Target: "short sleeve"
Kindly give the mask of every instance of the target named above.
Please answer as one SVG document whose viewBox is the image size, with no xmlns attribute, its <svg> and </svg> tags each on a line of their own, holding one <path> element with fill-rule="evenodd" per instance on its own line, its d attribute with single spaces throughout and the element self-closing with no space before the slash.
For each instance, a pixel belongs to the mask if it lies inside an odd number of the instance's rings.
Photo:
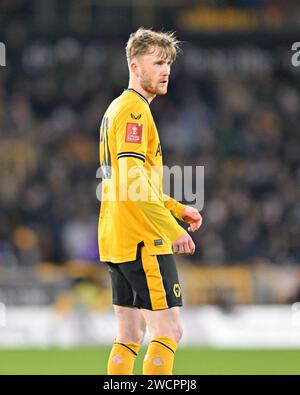
<svg viewBox="0 0 300 395">
<path fill-rule="evenodd" d="M 138 108 L 127 106 L 116 119 L 116 146 L 117 158 L 128 157 L 132 157 L 140 159 L 145 163 L 149 136 L 147 115 L 146 110 L 142 111 Z"/>
</svg>

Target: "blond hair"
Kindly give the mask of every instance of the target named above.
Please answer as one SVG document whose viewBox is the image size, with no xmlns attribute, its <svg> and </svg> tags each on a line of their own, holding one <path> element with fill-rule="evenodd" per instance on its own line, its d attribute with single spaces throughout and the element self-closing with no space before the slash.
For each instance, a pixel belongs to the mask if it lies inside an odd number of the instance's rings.
<svg viewBox="0 0 300 395">
<path fill-rule="evenodd" d="M 174 61 L 177 55 L 180 50 L 179 45 L 180 42 L 175 37 L 173 32 L 158 32 L 140 27 L 137 31 L 131 34 L 128 40 L 126 47 L 126 56 L 129 63 L 133 58 L 137 56 L 151 53 L 158 47 L 159 51 L 159 55 L 168 60 Z"/>
</svg>

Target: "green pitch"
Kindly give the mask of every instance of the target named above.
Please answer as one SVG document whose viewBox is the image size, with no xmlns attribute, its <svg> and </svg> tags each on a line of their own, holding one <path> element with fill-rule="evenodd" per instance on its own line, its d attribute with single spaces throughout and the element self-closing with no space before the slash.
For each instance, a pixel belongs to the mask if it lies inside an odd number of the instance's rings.
<svg viewBox="0 0 300 395">
<path fill-rule="evenodd" d="M 176 354 L 175 363 L 174 374 L 296 374 L 300 375 L 300 350 L 233 350 L 198 348 L 185 348 L 181 347 Z M 106 374 L 106 363 L 110 350 L 108 347 L 84 347 L 62 350 L 63 349 L 29 350 L 0 350 L 0 374 L 74 374 L 78 375 L 91 374 Z M 135 373 L 141 374 L 142 361 L 146 350 L 144 348 L 137 358 Z"/>
</svg>

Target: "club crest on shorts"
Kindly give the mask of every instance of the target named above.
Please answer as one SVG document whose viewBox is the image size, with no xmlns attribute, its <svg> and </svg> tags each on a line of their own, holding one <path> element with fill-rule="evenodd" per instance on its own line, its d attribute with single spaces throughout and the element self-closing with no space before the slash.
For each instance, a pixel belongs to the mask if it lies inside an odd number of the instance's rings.
<svg viewBox="0 0 300 395">
<path fill-rule="evenodd" d="M 173 287 L 173 291 L 176 297 L 180 297 L 181 295 L 181 289 L 179 284 L 177 283 L 175 283 Z"/>
</svg>

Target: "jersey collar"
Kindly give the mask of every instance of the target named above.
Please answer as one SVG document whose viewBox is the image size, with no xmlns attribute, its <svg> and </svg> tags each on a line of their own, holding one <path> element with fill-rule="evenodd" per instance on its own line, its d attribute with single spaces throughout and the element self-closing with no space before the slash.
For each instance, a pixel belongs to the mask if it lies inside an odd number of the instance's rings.
<svg viewBox="0 0 300 395">
<path fill-rule="evenodd" d="M 128 88 L 123 91 L 130 91 L 136 94 L 144 101 L 149 105 L 149 103 L 147 99 L 141 94 L 139 92 L 132 88 Z"/>
</svg>

